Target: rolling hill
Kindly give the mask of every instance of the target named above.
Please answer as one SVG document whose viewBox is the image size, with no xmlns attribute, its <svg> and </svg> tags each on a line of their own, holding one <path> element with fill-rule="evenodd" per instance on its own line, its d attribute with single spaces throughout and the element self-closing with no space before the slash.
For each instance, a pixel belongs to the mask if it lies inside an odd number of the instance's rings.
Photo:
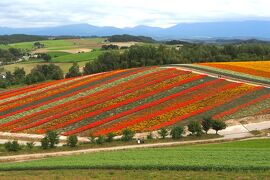
<svg viewBox="0 0 270 180">
<path fill-rule="evenodd" d="M 0 131 L 18 132 L 27 133 L 44 133 L 49 130 L 53 130 L 66 135 L 77 134 L 83 136 L 108 134 L 109 132 L 120 133 L 124 128 L 129 128 L 137 132 L 151 131 L 177 124 L 183 124 L 190 120 L 200 120 L 204 117 L 214 117 L 218 119 L 224 120 L 269 113 L 270 103 L 270 89 L 259 86 L 255 86 L 247 84 L 228 81 L 224 79 L 211 77 L 204 74 L 198 74 L 176 68 L 152 67 L 144 67 L 132 69 L 119 70 L 74 78 L 42 83 L 30 86 L 0 93 Z"/>
</svg>

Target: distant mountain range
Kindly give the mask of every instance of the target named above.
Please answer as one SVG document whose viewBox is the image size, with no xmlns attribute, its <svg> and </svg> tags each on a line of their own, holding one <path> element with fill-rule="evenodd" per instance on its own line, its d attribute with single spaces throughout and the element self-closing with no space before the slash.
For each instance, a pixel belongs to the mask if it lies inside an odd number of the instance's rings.
<svg viewBox="0 0 270 180">
<path fill-rule="evenodd" d="M 82 24 L 68 25 L 55 27 L 33 28 L 16 28 L 0 27 L 0 35 L 21 34 L 37 35 L 54 36 L 66 35 L 75 36 L 109 36 L 119 34 L 124 34 L 137 35 L 148 36 L 158 40 L 181 39 L 208 39 L 215 38 L 232 39 L 230 38 L 247 39 L 253 38 L 260 39 L 270 39 L 270 21 L 243 21 L 239 22 L 212 22 L 190 23 L 182 23 L 168 28 L 164 28 L 144 26 L 138 26 L 131 28 L 102 27 L 95 26 L 87 24 Z"/>
</svg>

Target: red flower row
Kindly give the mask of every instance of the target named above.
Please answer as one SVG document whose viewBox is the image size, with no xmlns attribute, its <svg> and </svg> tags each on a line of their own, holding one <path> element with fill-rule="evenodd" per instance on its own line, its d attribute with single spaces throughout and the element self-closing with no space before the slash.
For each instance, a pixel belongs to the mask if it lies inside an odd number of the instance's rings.
<svg viewBox="0 0 270 180">
<path fill-rule="evenodd" d="M 204 95 L 198 96 L 196 98 L 182 102 L 173 106 L 166 108 L 163 109 L 155 113 L 149 114 L 143 117 L 138 118 L 128 122 L 122 124 L 115 127 L 99 131 L 100 132 L 95 133 L 96 136 L 109 133 L 110 132 L 118 131 L 127 127 L 138 123 L 152 118 L 163 114 L 180 108 L 186 106 L 190 104 L 201 100 L 207 97 L 213 96 L 214 95 L 222 91 L 239 86 L 239 84 L 230 84 L 223 87 L 213 93 L 208 95 L 209 96 Z M 186 90 L 184 91 L 192 91 L 198 88 L 202 88 L 214 83 L 215 83 L 221 80 L 218 80 L 220 79 L 216 80 L 202 84 Z M 170 124 L 170 120 L 169 122 L 165 122 L 169 125 Z M 182 93 L 185 94 L 184 92 L 180 92 L 182 96 Z M 168 126 L 166 125 L 164 124 L 164 126 Z M 156 128 L 155 126 L 152 128 Z M 172 124 L 174 123 L 172 122 L 171 122 Z"/>
<path fill-rule="evenodd" d="M 161 92 L 172 88 L 180 85 L 189 81 L 192 81 L 192 79 L 201 78 L 201 76 L 195 76 L 195 77 L 178 82 L 173 84 L 151 92 L 138 96 L 116 104 L 103 108 L 93 112 L 88 113 L 78 118 L 74 119 L 71 120 L 64 123 L 59 124 L 55 126 L 53 126 L 49 129 L 47 130 L 54 130 L 74 123 L 90 117 L 95 116 L 109 110 L 114 109 L 121 106 L 126 105 L 132 102 L 148 97 Z"/>
<path fill-rule="evenodd" d="M 222 117 L 230 115 L 241 109 L 253 104 L 254 104 L 263 100 L 270 97 L 270 94 L 265 94 L 267 95 L 264 95 L 246 103 L 233 108 L 218 114 L 213 117 L 213 118 L 218 119 L 222 118 Z M 262 87 L 257 87 L 260 88 Z"/>
<path fill-rule="evenodd" d="M 15 114 L 30 110 L 44 105 L 47 104 L 57 101 L 58 101 L 65 98 L 70 97 L 87 90 L 98 87 L 98 86 L 109 83 L 122 78 L 128 76 L 132 74 L 135 74 L 139 72 L 137 71 L 142 71 L 142 69 L 137 69 L 139 70 L 133 71 L 128 73 L 117 77 L 101 83 L 97 84 L 93 86 L 73 92 L 64 96 L 59 97 L 39 104 L 27 107 L 10 113 L 0 116 L 0 119 L 3 118 L 14 115 Z"/>
<path fill-rule="evenodd" d="M 87 107 L 96 105 L 101 103 L 124 95 L 135 91 L 139 89 L 156 83 L 166 80 L 170 78 L 176 77 L 178 75 L 169 75 L 171 76 L 166 76 L 158 79 L 154 81 L 148 82 L 140 86 L 138 86 L 132 89 L 127 90 L 123 92 L 118 93 L 108 97 L 106 97 L 102 99 L 94 101 L 91 102 L 83 105 L 58 114 L 48 117 L 36 122 L 14 129 L 13 132 L 22 131 L 22 130 L 31 128 L 46 123 L 50 121 L 66 115 L 77 111 L 81 109 L 87 108 Z M 94 96 L 98 94 L 103 93 L 105 92 L 103 91 L 110 91 L 110 89 L 105 89 L 105 90 L 97 92 L 97 93 L 91 95 Z"/>
</svg>

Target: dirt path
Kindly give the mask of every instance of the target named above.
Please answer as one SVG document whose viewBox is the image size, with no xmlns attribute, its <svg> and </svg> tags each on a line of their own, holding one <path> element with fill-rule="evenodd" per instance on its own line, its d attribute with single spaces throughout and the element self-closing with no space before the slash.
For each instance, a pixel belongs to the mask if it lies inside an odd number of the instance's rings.
<svg viewBox="0 0 270 180">
<path fill-rule="evenodd" d="M 193 73 L 200 74 L 205 74 L 211 77 L 217 78 L 220 74 L 212 73 L 206 72 L 208 71 L 198 70 L 197 69 L 190 67 L 182 67 L 180 63 L 178 67 L 177 65 L 168 66 L 168 68 L 171 68 L 172 67 L 177 69 L 184 70 L 192 71 Z M 222 75 L 222 78 L 228 80 L 226 81 L 237 82 L 249 84 L 255 86 L 262 86 L 266 88 L 270 88 L 269 84 L 265 84 L 252 81 L 245 80 L 238 78 L 236 78 L 228 76 Z"/>
<path fill-rule="evenodd" d="M 223 137 L 219 138 L 203 140 L 184 141 L 176 142 L 159 143 L 151 144 L 130 145 L 126 146 L 122 146 L 103 148 L 96 148 L 68 151 L 58 152 L 46 153 L 30 154 L 22 155 L 6 156 L 0 157 L 0 162 L 9 162 L 26 161 L 35 159 L 39 159 L 49 157 L 65 156 L 70 155 L 74 155 L 99 152 L 108 151 L 124 150 L 128 149 L 143 148 L 162 147 L 178 145 L 196 144 L 209 143 L 214 143 L 226 141 L 230 141 L 242 139 L 249 139 L 254 137 L 249 131 L 256 130 L 270 129 L 270 121 L 264 121 L 262 122 L 246 124 L 242 124 L 231 126 L 219 132 L 220 135 L 223 135 Z M 19 137 L 26 136 L 29 138 L 40 138 L 44 136 L 40 135 L 20 134 L 6 133 L 0 133 L 0 135 L 15 137 Z M 88 139 L 81 137 L 82 142 Z M 213 133 L 215 132 L 210 130 L 209 133 Z M 140 134 L 136 134 L 136 136 L 140 136 Z M 61 137 L 61 139 L 65 139 L 65 137 Z M 269 136 L 264 138 L 270 138 Z"/>
</svg>

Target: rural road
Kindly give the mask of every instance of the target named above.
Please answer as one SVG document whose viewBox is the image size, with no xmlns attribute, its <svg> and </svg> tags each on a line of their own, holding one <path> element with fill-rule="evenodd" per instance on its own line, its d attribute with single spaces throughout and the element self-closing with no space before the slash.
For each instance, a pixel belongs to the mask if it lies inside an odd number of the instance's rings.
<svg viewBox="0 0 270 180">
<path fill-rule="evenodd" d="M 167 147 L 165 146 L 182 145 L 191 144 L 212 143 L 225 141 L 229 141 L 243 139 L 243 138 L 247 139 L 256 138 L 248 131 L 266 129 L 270 128 L 270 121 L 266 121 L 264 122 L 254 123 L 243 125 L 239 125 L 231 126 L 227 128 L 219 133 L 219 134 L 224 136 L 220 138 L 202 140 L 185 141 L 173 142 L 162 143 L 148 144 L 130 145 L 124 146 L 120 146 L 104 148 L 95 148 L 78 150 L 47 153 L 28 154 L 24 155 L 3 156 L 1 157 L 0 155 L 0 162 L 5 162 L 24 161 L 49 157 L 65 156 L 70 155 L 76 155 L 80 154 L 100 152 L 107 151 L 111 151 L 131 149 L 140 148 Z M 210 130 L 209 133 L 213 133 L 215 132 Z M 42 136 L 40 135 L 32 135 L 35 136 Z M 270 137 L 264 137 L 266 138 L 270 138 Z M 7 133 L 4 134 L 7 135 Z M 21 135 L 23 134 L 18 134 Z"/>
<path fill-rule="evenodd" d="M 142 148 L 166 147 L 170 146 L 181 145 L 196 144 L 215 143 L 227 141 L 239 140 L 243 141 L 243 140 L 269 138 L 270 140 L 270 137 L 264 137 L 256 138 L 252 137 L 243 139 L 241 138 L 227 138 L 221 137 L 223 138 L 219 138 L 204 140 L 184 141 L 174 142 L 160 143 L 150 144 L 130 145 L 124 146 L 120 146 L 104 148 L 98 148 L 86 149 L 71 151 L 67 151 L 48 153 L 40 153 L 32 154 L 20 155 L 6 156 L 0 157 L 0 162 L 4 163 L 11 162 L 15 162 L 26 161 L 45 158 L 52 157 L 65 156 L 72 155 L 76 155 L 90 153 L 100 152 L 111 151 L 124 150 Z"/>
</svg>

